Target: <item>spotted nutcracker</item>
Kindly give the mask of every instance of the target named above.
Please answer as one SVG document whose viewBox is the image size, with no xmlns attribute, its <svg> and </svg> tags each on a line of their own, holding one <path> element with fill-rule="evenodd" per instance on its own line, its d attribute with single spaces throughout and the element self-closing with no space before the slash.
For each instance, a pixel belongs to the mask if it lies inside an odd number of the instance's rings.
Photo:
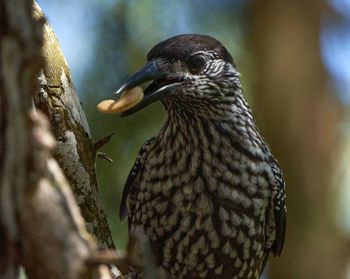
<svg viewBox="0 0 350 279">
<path fill-rule="evenodd" d="M 159 99 L 165 107 L 166 115 L 165 122 L 159 133 L 144 143 L 126 182 L 120 208 L 121 220 L 128 216 L 129 230 L 141 227 L 149 239 L 159 264 L 172 278 L 186 279 L 203 278 L 245 278 L 258 278 L 262 272 L 270 252 L 279 256 L 283 246 L 286 228 L 285 183 L 279 166 L 257 128 L 251 111 L 243 96 L 239 73 L 230 54 L 224 46 L 214 38 L 206 35 L 187 34 L 173 37 L 159 43 L 148 53 L 146 66 L 130 77 L 119 89 L 117 94 L 148 81 L 154 81 L 145 89 L 143 101 L 124 112 L 123 117 L 132 114 Z"/>
</svg>

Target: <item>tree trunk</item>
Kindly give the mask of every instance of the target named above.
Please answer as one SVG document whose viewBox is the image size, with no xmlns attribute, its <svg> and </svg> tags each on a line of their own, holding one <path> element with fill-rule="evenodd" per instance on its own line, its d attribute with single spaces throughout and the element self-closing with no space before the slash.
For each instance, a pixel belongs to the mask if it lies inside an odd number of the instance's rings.
<svg viewBox="0 0 350 279">
<path fill-rule="evenodd" d="M 44 19 L 37 16 L 33 21 L 32 12 L 33 2 L 21 0 L 0 0 L 0 165 L 0 278 L 18 278 L 20 264 L 24 267 L 29 278 L 112 278 L 107 268 L 96 263 L 97 246 L 86 230 L 84 221 L 76 204 L 68 182 L 56 161 L 51 154 L 56 143 L 49 130 L 49 126 L 45 116 L 34 109 L 32 99 L 39 91 L 37 77 L 40 73 L 42 83 L 50 60 L 41 52 L 43 45 L 43 30 L 45 41 L 48 37 L 47 26 Z M 82 124 L 83 113 L 78 114 L 77 100 L 75 96 L 57 96 L 63 103 L 65 108 L 64 113 L 74 119 L 64 118 L 64 123 L 70 128 L 63 132 L 71 138 L 77 137 L 71 125 Z M 59 86 L 72 88 L 66 67 L 60 74 L 62 84 Z M 94 172 L 81 166 L 76 171 L 84 178 L 92 176 Z M 79 188 L 87 195 L 97 192 L 91 184 Z M 111 246 L 107 235 L 100 241 Z M 91 258 L 95 259 L 95 263 L 92 267 L 88 263 Z M 67 148 L 74 156 L 77 149 Z M 49 80 L 54 75 L 46 74 L 45 79 Z M 83 194 L 77 199 L 87 200 Z M 59 112 L 63 105 L 54 107 Z M 69 159 L 73 161 L 77 158 L 72 155 Z M 96 206 L 96 199 L 89 200 Z M 57 42 L 50 41 L 50 43 L 57 46 Z M 63 59 L 56 54 L 55 59 Z M 101 217 L 96 213 L 93 218 Z M 78 139 L 85 143 L 83 138 Z M 73 163 L 70 168 L 76 167 Z M 94 163 L 94 157 L 90 158 Z M 108 231 L 102 226 L 102 230 Z"/>
<path fill-rule="evenodd" d="M 56 147 L 54 151 L 54 156 L 57 161 L 64 172 L 71 186 L 86 223 L 89 232 L 93 234 L 97 239 L 100 247 L 107 248 L 115 248 L 105 214 L 99 205 L 98 194 L 98 190 L 95 166 L 96 150 L 92 142 L 90 131 L 85 114 L 82 108 L 72 81 L 71 74 L 56 37 L 49 24 L 45 21 L 43 31 L 43 54 L 45 63 L 39 77 L 40 88 L 35 98 L 35 106 L 45 113 L 48 117 L 50 121 L 52 131 L 57 141 Z M 38 20 L 43 20 L 43 14 L 37 4 L 34 8 L 34 17 Z"/>
<path fill-rule="evenodd" d="M 328 77 L 321 60 L 320 49 L 320 40 L 321 16 L 325 11 L 326 6 L 325 1 L 306 0 L 288 1 L 289 0 L 275 1 L 271 0 L 261 1 L 255 0 L 252 6 L 252 39 L 250 45 L 255 57 L 257 72 L 257 81 L 255 87 L 255 110 L 259 125 L 280 162 L 287 182 L 287 198 L 288 214 L 287 237 L 282 257 L 271 264 L 271 278 L 296 279 L 323 279 L 344 278 L 346 264 L 349 259 L 347 249 L 348 245 L 335 228 L 331 208 L 332 192 L 333 160 L 335 162 L 339 144 L 338 126 L 341 114 L 341 108 L 329 90 Z"/>
</svg>

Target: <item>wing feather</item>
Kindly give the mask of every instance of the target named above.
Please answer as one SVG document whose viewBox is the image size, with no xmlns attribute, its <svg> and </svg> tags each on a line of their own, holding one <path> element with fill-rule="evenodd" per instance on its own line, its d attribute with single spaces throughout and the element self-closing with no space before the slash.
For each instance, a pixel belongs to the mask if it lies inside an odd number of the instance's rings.
<svg viewBox="0 0 350 279">
<path fill-rule="evenodd" d="M 146 160 L 148 152 L 150 146 L 153 142 L 155 138 L 151 138 L 143 144 L 139 152 L 135 162 L 129 174 L 127 179 L 123 190 L 119 213 L 120 220 L 124 220 L 129 214 L 128 209 L 128 199 L 130 200 L 131 206 L 135 201 L 136 197 L 139 187 L 140 181 L 144 168 L 144 164 Z"/>
<path fill-rule="evenodd" d="M 282 173 L 276 161 L 275 161 L 272 167 L 272 170 L 275 178 L 275 182 L 273 190 L 273 198 L 272 202 L 273 206 L 273 214 L 275 225 L 275 239 L 271 248 L 274 255 L 278 257 L 281 253 L 283 248 L 286 232 L 287 218 L 286 214 L 287 212 L 286 205 L 285 184 Z"/>
</svg>

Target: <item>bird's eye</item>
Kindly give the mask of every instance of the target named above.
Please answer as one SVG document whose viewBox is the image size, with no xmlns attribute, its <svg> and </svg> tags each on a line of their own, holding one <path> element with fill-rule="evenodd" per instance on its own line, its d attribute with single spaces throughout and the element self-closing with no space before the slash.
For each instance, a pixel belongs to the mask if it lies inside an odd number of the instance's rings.
<svg viewBox="0 0 350 279">
<path fill-rule="evenodd" d="M 198 73 L 202 70 L 205 65 L 206 61 L 205 57 L 201 55 L 196 55 L 192 57 L 191 57 L 188 62 L 188 67 L 189 71 L 193 74 L 197 74 Z"/>
</svg>

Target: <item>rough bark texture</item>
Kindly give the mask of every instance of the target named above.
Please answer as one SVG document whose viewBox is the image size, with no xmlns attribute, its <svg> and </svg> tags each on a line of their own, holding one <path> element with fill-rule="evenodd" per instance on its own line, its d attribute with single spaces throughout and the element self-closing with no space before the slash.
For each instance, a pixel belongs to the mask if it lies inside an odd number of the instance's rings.
<svg viewBox="0 0 350 279">
<path fill-rule="evenodd" d="M 47 121 L 41 114 L 32 112 L 30 119 L 32 123 L 32 132 L 28 145 L 30 149 L 28 162 L 30 179 L 27 183 L 23 198 L 23 210 L 19 212 L 19 227 L 21 234 L 21 264 L 25 267 L 28 278 L 78 278 L 84 275 L 88 278 L 85 261 L 91 256 L 96 249 L 94 243 L 85 229 L 84 223 L 74 199 L 73 195 L 65 178 L 56 161 L 50 156 L 50 152 L 56 142 L 51 135 Z"/>
<path fill-rule="evenodd" d="M 287 0 L 278 1 L 272 0 L 261 1 L 255 0 L 252 7 L 252 36 L 251 47 L 255 55 L 257 71 L 257 81 L 255 89 L 255 111 L 262 131 L 281 164 L 287 183 L 287 198 L 288 214 L 287 237 L 282 257 L 271 264 L 271 278 L 297 279 L 321 279 L 344 278 L 345 268 L 348 257 L 348 244 L 337 231 L 332 220 L 332 212 L 330 206 L 332 202 L 332 185 L 333 165 L 339 144 L 338 125 L 341 114 L 341 108 L 330 91 L 327 80 L 328 76 L 322 64 L 320 52 L 320 40 L 321 16 L 325 13 L 326 1 L 306 0 L 291 1 Z"/>
<path fill-rule="evenodd" d="M 43 29 L 43 54 L 45 61 L 44 67 L 39 77 L 40 87 L 40 91 L 35 100 L 35 105 L 48 116 L 51 124 L 52 131 L 57 141 L 57 145 L 55 149 L 54 156 L 64 172 L 71 186 L 83 215 L 89 232 L 93 234 L 97 239 L 101 248 L 115 248 L 113 242 L 105 214 L 99 206 L 97 181 L 95 167 L 96 151 L 93 145 L 88 124 L 73 84 L 71 74 L 56 37 L 50 26 L 45 21 Z M 35 4 L 34 15 L 36 19 L 43 19 L 43 15 L 39 7 Z"/>
<path fill-rule="evenodd" d="M 86 263 L 91 257 L 96 258 L 97 247 L 85 228 L 85 225 L 69 185 L 56 161 L 51 157 L 51 152 L 55 145 L 55 141 L 51 134 L 46 117 L 33 109 L 32 98 L 38 91 L 37 77 L 44 64 L 44 60 L 41 52 L 42 46 L 43 20 L 34 21 L 32 17 L 32 1 L 16 0 L 0 0 L 0 7 L 0 159 L 0 278 L 18 278 L 18 265 L 23 266 L 29 278 L 111 278 L 107 268 L 96 265 L 91 269 Z"/>
</svg>

